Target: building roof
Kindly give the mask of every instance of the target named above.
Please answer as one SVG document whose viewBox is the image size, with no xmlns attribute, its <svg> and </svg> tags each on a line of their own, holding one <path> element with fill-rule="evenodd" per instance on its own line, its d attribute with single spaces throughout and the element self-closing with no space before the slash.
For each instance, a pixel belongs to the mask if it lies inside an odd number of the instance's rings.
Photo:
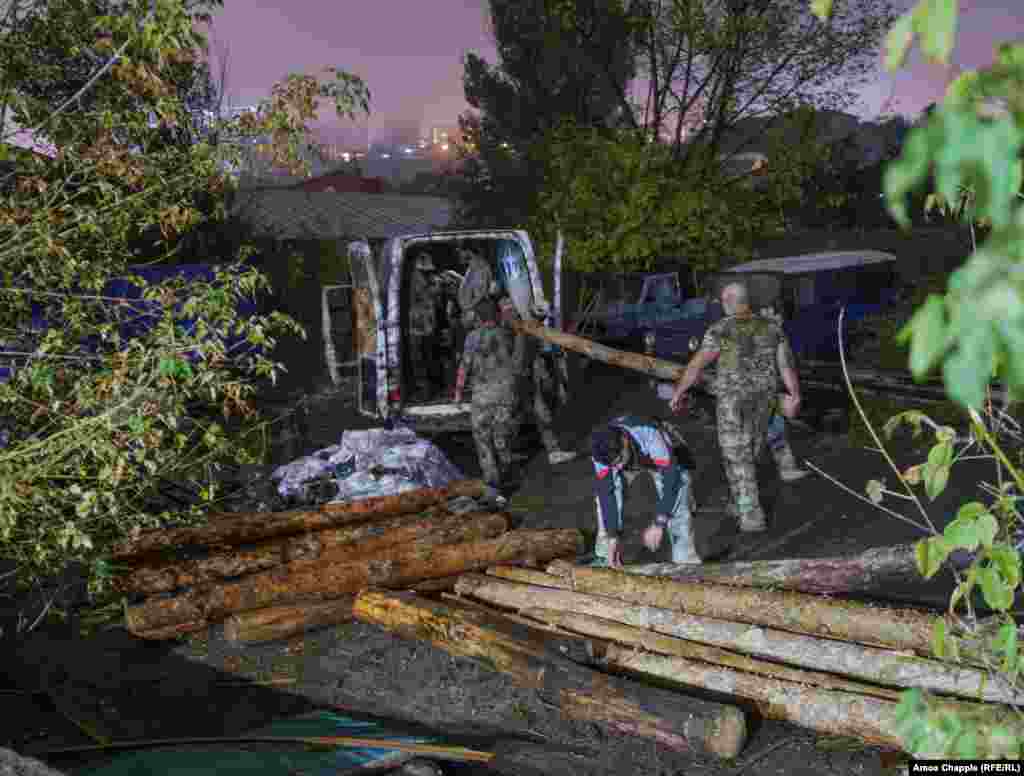
<svg viewBox="0 0 1024 776">
<path fill-rule="evenodd" d="M 238 192 L 231 213 L 251 225 L 258 236 L 280 239 L 342 239 L 353 238 L 384 239 L 411 233 L 428 233 L 449 226 L 453 213 L 453 205 L 448 199 L 429 196 L 351 192 L 309 192 L 293 189 L 265 189 Z"/>
<path fill-rule="evenodd" d="M 789 257 L 756 260 L 728 268 L 726 272 L 757 272 L 791 274 L 799 274 L 823 271 L 836 271 L 848 268 L 895 261 L 896 257 L 891 253 L 869 250 L 863 251 L 844 251 L 815 253 Z"/>
</svg>

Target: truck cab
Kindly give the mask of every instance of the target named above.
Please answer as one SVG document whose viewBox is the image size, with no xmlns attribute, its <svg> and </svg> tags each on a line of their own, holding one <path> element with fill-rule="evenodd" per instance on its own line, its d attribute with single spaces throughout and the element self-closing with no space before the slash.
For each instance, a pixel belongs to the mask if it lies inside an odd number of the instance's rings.
<svg viewBox="0 0 1024 776">
<path fill-rule="evenodd" d="M 698 348 L 704 331 L 724 315 L 719 299 L 721 289 L 731 281 L 743 280 L 748 287 L 753 311 L 779 318 L 798 359 L 828 361 L 838 359 L 839 345 L 837 326 L 840 310 L 846 308 L 845 321 L 850 322 L 875 312 L 894 301 L 897 281 L 896 258 L 893 254 L 877 251 L 841 251 L 752 261 L 712 275 L 705 283 L 706 294 L 690 303 L 698 315 L 667 324 L 654 330 L 656 356 L 664 358 L 686 360 Z"/>
<path fill-rule="evenodd" d="M 348 249 L 352 275 L 353 339 L 357 363 L 356 400 L 359 413 L 385 422 L 405 424 L 422 433 L 441 433 L 470 430 L 471 382 L 460 404 L 452 400 L 457 368 L 467 332 L 457 300 L 457 290 L 467 268 L 466 251 L 486 260 L 499 286 L 499 294 L 509 294 L 521 317 L 549 322 L 550 310 L 531 240 L 524 230 L 463 230 L 410 235 L 389 239 L 375 252 L 366 241 L 352 242 Z M 416 259 L 426 253 L 430 258 L 441 289 L 436 348 L 440 376 L 425 394 L 415 394 L 410 353 L 410 296 Z"/>
</svg>

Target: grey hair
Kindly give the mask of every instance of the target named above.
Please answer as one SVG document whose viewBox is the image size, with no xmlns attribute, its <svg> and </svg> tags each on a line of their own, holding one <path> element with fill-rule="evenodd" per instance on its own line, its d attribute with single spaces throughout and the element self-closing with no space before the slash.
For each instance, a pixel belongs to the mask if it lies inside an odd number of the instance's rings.
<svg viewBox="0 0 1024 776">
<path fill-rule="evenodd" d="M 742 306 L 749 306 L 750 295 L 747 285 L 742 281 L 732 281 L 722 288 L 720 295 L 725 313 L 728 315 L 732 315 L 736 313 L 738 308 Z"/>
</svg>

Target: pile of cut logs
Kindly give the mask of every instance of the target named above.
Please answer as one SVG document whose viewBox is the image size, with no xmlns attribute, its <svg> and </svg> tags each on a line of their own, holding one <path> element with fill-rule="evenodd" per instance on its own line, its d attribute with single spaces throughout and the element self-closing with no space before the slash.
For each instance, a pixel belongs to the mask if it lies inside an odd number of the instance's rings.
<svg viewBox="0 0 1024 776">
<path fill-rule="evenodd" d="M 355 599 L 354 616 L 410 638 L 427 640 L 453 654 L 476 657 L 526 685 L 538 688 L 568 716 L 602 723 L 612 729 L 649 737 L 675 748 L 732 757 L 740 751 L 746 735 L 745 717 L 738 707 L 685 696 L 695 690 L 738 698 L 767 718 L 787 721 L 821 733 L 854 737 L 884 748 L 901 749 L 894 717 L 902 688 L 923 688 L 942 698 L 939 709 L 966 712 L 980 721 L 979 751 L 989 757 L 1007 756 L 1005 744 L 1024 734 L 1024 723 L 1011 707 L 1024 702 L 1024 695 L 988 672 L 969 641 L 959 640 L 960 664 L 950 664 L 930 658 L 933 629 L 938 616 L 917 610 L 892 608 L 817 594 L 862 589 L 873 564 L 882 576 L 904 574 L 913 563 L 912 547 L 896 547 L 851 557 L 676 567 L 665 564 L 622 571 L 552 562 L 545 573 L 527 568 L 498 566 L 461 576 L 441 603 L 413 593 L 365 591 Z M 677 686 L 683 693 L 652 689 L 623 676 Z"/>
<path fill-rule="evenodd" d="M 308 630 L 351 620 L 354 595 L 364 588 L 410 589 L 428 593 L 452 588 L 459 574 L 497 564 L 542 564 L 559 557 L 574 557 L 582 548 L 582 537 L 577 530 L 509 530 L 509 516 L 491 511 L 452 511 L 457 500 L 482 499 L 485 485 L 477 480 L 463 480 L 435 490 L 426 488 L 346 503 L 324 504 L 311 510 L 213 515 L 205 525 L 146 531 L 115 548 L 114 560 L 127 568 L 116 582 L 123 593 L 147 598 L 126 608 L 126 626 L 131 633 L 145 639 L 166 639 L 204 629 L 223 621 L 226 639 L 237 642 L 258 642 L 289 637 Z"/>
</svg>

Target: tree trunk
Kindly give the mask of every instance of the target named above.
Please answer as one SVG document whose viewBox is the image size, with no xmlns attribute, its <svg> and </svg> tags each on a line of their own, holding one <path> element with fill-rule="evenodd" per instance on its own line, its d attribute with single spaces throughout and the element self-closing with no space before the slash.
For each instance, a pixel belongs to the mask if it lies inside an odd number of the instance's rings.
<svg viewBox="0 0 1024 776">
<path fill-rule="evenodd" d="M 849 681 L 831 674 L 795 668 L 733 652 L 717 647 L 693 642 L 591 615 L 540 608 L 522 609 L 522 615 L 559 628 L 606 641 L 629 645 L 648 651 L 685 658 L 785 681 L 827 689 L 855 693 L 897 701 L 900 697 L 900 691 L 875 685 Z"/>
<path fill-rule="evenodd" d="M 225 621 L 224 632 L 225 639 L 232 643 L 257 643 L 289 638 L 300 633 L 352 621 L 354 596 L 350 595 L 338 599 L 308 604 L 271 607 L 234 614 Z"/>
<path fill-rule="evenodd" d="M 454 655 L 475 658 L 527 688 L 536 689 L 567 718 L 596 722 L 612 732 L 651 739 L 678 751 L 691 751 L 732 758 L 741 750 L 746 737 L 745 715 L 735 707 L 680 696 L 664 690 L 646 687 L 621 678 L 606 676 L 564 657 L 565 652 L 572 654 L 580 650 L 580 639 L 559 639 L 552 634 L 535 631 L 478 610 L 453 607 L 405 594 L 391 594 L 369 591 L 359 594 L 353 609 L 357 619 L 375 624 L 406 638 L 423 640 Z"/>
<path fill-rule="evenodd" d="M 240 513 L 236 515 L 215 515 L 205 526 L 154 529 L 118 545 L 113 549 L 113 557 L 122 560 L 183 546 L 205 546 L 246 544 L 274 537 L 314 531 L 401 514 L 418 513 L 453 498 L 464 496 L 479 498 L 484 495 L 484 484 L 478 480 L 461 480 L 442 488 L 426 488 L 343 503 L 321 505 L 315 509 L 268 513 Z"/>
<path fill-rule="evenodd" d="M 791 631 L 930 655 L 933 625 L 940 617 L 914 610 L 875 606 L 857 602 L 832 599 L 797 592 L 780 592 L 707 583 L 690 583 L 624 573 L 615 570 L 573 566 L 568 578 L 574 590 L 701 616 L 779 628 Z M 969 645 L 962 644 L 962 654 L 966 654 Z"/>
<path fill-rule="evenodd" d="M 510 566 L 493 566 L 486 569 L 486 575 L 510 581 L 562 589 L 570 589 L 570 583 L 566 580 L 554 575 L 530 569 Z M 564 561 L 554 561 L 552 565 L 556 563 L 564 563 Z"/>
<path fill-rule="evenodd" d="M 845 675 L 871 683 L 903 688 L 917 687 L 941 693 L 1005 703 L 1024 703 L 1024 697 L 1000 680 L 991 679 L 986 672 L 968 667 L 861 645 L 831 638 L 820 638 L 686 613 L 673 609 L 627 603 L 607 597 L 506 582 L 479 574 L 466 574 L 456 584 L 456 593 L 526 613 L 529 609 L 540 608 L 604 619 L 674 637 L 822 672 Z M 833 676 L 829 683 L 819 686 L 844 689 L 838 684 L 846 681 Z"/>
<path fill-rule="evenodd" d="M 897 703 L 887 700 L 809 687 L 680 658 L 640 652 L 631 648 L 609 645 L 603 658 L 607 666 L 658 678 L 688 686 L 731 694 L 754 701 L 763 716 L 793 723 L 822 733 L 856 737 L 874 745 L 903 749 L 903 743 L 894 732 Z M 974 704 L 952 701 L 941 705 L 959 715 L 968 713 L 978 722 L 979 757 L 1004 757 L 1006 742 L 1024 736 L 1024 725 L 1011 708 L 996 704 Z"/>
<path fill-rule="evenodd" d="M 230 548 L 202 558 L 136 567 L 118 580 L 119 589 L 125 592 L 149 594 L 214 582 L 261 571 L 294 561 L 309 561 L 318 559 L 367 557 L 388 548 L 410 544 L 430 545 L 493 537 L 507 531 L 507 521 L 500 515 L 493 515 L 481 533 L 466 535 L 465 528 L 473 518 L 481 517 L 483 512 L 457 516 L 444 512 L 429 516 L 404 515 L 388 519 L 271 540 L 254 546 L 250 549 Z"/>
<path fill-rule="evenodd" d="M 686 366 L 645 355 L 604 346 L 586 338 L 544 326 L 538 322 L 517 320 L 510 323 L 514 329 L 522 333 L 528 334 L 569 350 L 581 353 L 589 358 L 607 363 L 612 365 L 634 370 L 663 380 L 676 381 L 682 376 Z"/>
<path fill-rule="evenodd" d="M 236 581 L 193 589 L 172 598 L 150 600 L 126 609 L 126 625 L 131 632 L 143 632 L 183 622 L 218 621 L 233 613 L 283 604 L 333 599 L 373 586 L 394 588 L 483 568 L 493 564 L 515 562 L 528 557 L 544 562 L 560 556 L 573 556 L 583 546 L 583 537 L 578 530 L 552 530 L 530 531 L 518 530 L 490 540 L 432 547 L 393 548 L 377 557 L 346 563 L 331 561 L 295 562 Z"/>
<path fill-rule="evenodd" d="M 663 563 L 626 566 L 623 570 L 631 574 L 664 577 L 680 582 L 707 583 L 788 590 L 807 593 L 880 593 L 899 583 L 921 581 L 916 566 L 914 544 L 891 546 L 874 548 L 857 555 L 823 558 L 773 560 L 694 565 Z M 953 560 L 970 562 L 971 556 L 962 554 Z"/>
</svg>

